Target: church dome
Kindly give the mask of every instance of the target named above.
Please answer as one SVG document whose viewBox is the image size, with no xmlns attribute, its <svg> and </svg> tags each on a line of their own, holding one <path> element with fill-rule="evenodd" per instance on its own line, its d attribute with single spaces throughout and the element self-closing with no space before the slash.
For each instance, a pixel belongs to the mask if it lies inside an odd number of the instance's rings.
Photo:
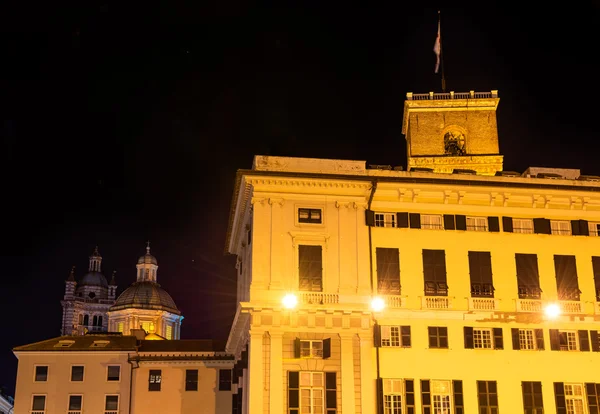
<svg viewBox="0 0 600 414">
<path fill-rule="evenodd" d="M 148 281 L 144 281 L 134 283 L 119 296 L 115 303 L 109 310 L 113 311 L 133 308 L 140 309 L 161 310 L 170 312 L 179 315 L 181 314 L 170 295 L 157 283 Z"/>
<path fill-rule="evenodd" d="M 97 286 L 108 287 L 108 283 L 106 278 L 102 273 L 95 271 L 90 271 L 83 276 L 81 280 L 78 284 L 80 286 Z"/>
<path fill-rule="evenodd" d="M 157 260 L 153 255 L 149 253 L 149 248 L 147 248 L 147 253 L 144 255 L 139 257 L 137 264 L 152 264 L 157 265 Z"/>
</svg>

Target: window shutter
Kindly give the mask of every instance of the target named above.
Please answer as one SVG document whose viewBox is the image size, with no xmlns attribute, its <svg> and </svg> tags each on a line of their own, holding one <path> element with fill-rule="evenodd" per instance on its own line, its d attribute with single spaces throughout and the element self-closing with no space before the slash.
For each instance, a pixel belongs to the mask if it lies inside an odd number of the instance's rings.
<svg viewBox="0 0 600 414">
<path fill-rule="evenodd" d="M 473 328 L 471 327 L 464 327 L 464 345 L 465 349 L 472 349 L 474 348 L 473 339 Z"/>
<path fill-rule="evenodd" d="M 590 383 L 585 383 L 585 387 L 588 401 L 588 406 L 590 414 L 600 413 L 600 384 Z"/>
<path fill-rule="evenodd" d="M 408 213 L 406 212 L 398 212 L 397 215 L 397 227 L 400 228 L 408 228 L 409 226 L 409 222 Z"/>
<path fill-rule="evenodd" d="M 560 348 L 559 331 L 556 329 L 551 329 L 549 330 L 550 336 L 550 340 L 551 350 L 558 351 L 560 350 Z"/>
<path fill-rule="evenodd" d="M 323 339 L 323 359 L 326 359 L 331 357 L 331 338 L 325 338 L 327 339 Z"/>
<path fill-rule="evenodd" d="M 537 349 L 540 350 L 544 350 L 545 348 L 543 332 L 543 329 L 535 329 L 534 331 L 535 333 Z"/>
<path fill-rule="evenodd" d="M 503 231 L 506 232 L 513 232 L 513 224 L 512 217 L 502 217 Z"/>
<path fill-rule="evenodd" d="M 464 414 L 463 390 L 462 381 L 460 380 L 453 380 L 453 385 L 454 407 L 454 414 Z"/>
<path fill-rule="evenodd" d="M 499 232 L 500 230 L 499 223 L 499 219 L 498 217 L 490 216 L 492 217 L 488 217 L 488 230 L 491 232 Z"/>
<path fill-rule="evenodd" d="M 376 382 L 377 402 L 377 414 L 384 414 L 384 408 L 383 383 L 383 379 L 381 378 L 377 378 Z"/>
<path fill-rule="evenodd" d="M 511 328 L 512 344 L 513 350 L 520 350 L 519 331 L 519 329 L 517 328 Z"/>
<path fill-rule="evenodd" d="M 421 398 L 423 410 L 423 414 L 430 414 L 431 412 L 431 400 L 430 385 L 430 381 L 428 380 L 421 380 Z"/>
<path fill-rule="evenodd" d="M 455 216 L 456 226 L 456 230 L 466 230 L 466 216 L 462 215 L 457 215 Z"/>
<path fill-rule="evenodd" d="M 374 211 L 370 210 L 365 210 L 365 217 L 366 225 L 369 226 L 374 226 L 375 222 L 375 216 Z"/>
<path fill-rule="evenodd" d="M 299 371 L 288 371 L 288 408 L 289 414 L 299 414 L 299 378 Z"/>
<path fill-rule="evenodd" d="M 587 330 L 579 330 L 578 333 L 579 339 L 580 351 L 590 351 L 590 344 L 588 332 Z"/>
<path fill-rule="evenodd" d="M 501 328 L 493 328 L 494 342 L 494 349 L 503 349 L 503 329 Z"/>
<path fill-rule="evenodd" d="M 579 220 L 579 234 L 585 236 L 589 236 L 589 230 L 588 221 L 584 220 Z"/>
<path fill-rule="evenodd" d="M 405 395 L 406 401 L 405 403 L 407 414 L 415 414 L 415 405 L 414 384 L 414 380 L 410 379 L 406 379 L 404 382 L 405 388 Z"/>
<path fill-rule="evenodd" d="M 374 345 L 376 347 L 381 347 L 381 327 L 379 324 L 375 324 L 373 327 Z"/>
<path fill-rule="evenodd" d="M 541 234 L 551 234 L 550 220 L 549 219 L 541 218 L 535 218 L 533 219 L 534 229 L 534 233 Z"/>
<path fill-rule="evenodd" d="M 421 228 L 421 224 L 420 215 L 419 213 L 409 213 L 409 216 L 410 228 Z"/>
<path fill-rule="evenodd" d="M 294 341 L 294 358 L 299 358 L 301 357 L 301 353 L 300 338 L 295 338 Z"/>
<path fill-rule="evenodd" d="M 336 372 L 325 372 L 326 386 L 326 414 L 332 414 L 336 413 L 337 405 L 337 387 Z"/>
<path fill-rule="evenodd" d="M 591 346 L 591 350 L 594 352 L 600 352 L 600 344 L 598 332 L 599 331 L 593 330 L 591 332 L 590 330 Z"/>
<path fill-rule="evenodd" d="M 571 225 L 572 235 L 581 235 L 580 230 L 580 221 L 578 220 L 571 220 Z"/>
<path fill-rule="evenodd" d="M 447 230 L 455 230 L 455 220 L 454 215 L 443 215 L 444 229 Z"/>
<path fill-rule="evenodd" d="M 556 406 L 556 414 L 567 414 L 565 395 L 564 388 L 564 383 L 560 382 L 555 382 L 554 385 L 555 396 Z"/>
<path fill-rule="evenodd" d="M 400 328 L 401 334 L 401 338 L 402 342 L 401 343 L 403 347 L 410 347 L 411 345 L 411 330 L 410 326 L 401 326 Z"/>
</svg>

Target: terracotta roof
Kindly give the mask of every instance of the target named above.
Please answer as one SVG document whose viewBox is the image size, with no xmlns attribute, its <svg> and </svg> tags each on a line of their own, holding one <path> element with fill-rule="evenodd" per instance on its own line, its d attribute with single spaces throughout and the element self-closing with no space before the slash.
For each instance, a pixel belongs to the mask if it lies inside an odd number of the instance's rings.
<svg viewBox="0 0 600 414">
<path fill-rule="evenodd" d="M 20 346 L 13 348 L 13 352 L 46 351 L 55 351 L 59 352 L 80 351 L 135 351 L 137 342 L 135 336 L 124 336 L 120 334 L 88 334 L 81 336 L 62 336 L 34 343 Z"/>
<path fill-rule="evenodd" d="M 162 341 L 150 340 L 143 340 L 139 349 L 139 352 L 225 352 L 225 341 L 205 340 L 166 340 Z"/>
</svg>

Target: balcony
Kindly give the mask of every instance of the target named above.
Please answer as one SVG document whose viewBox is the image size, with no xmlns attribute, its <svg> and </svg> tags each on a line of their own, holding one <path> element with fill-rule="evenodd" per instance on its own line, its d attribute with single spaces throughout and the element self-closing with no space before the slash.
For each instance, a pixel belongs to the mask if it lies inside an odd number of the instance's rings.
<svg viewBox="0 0 600 414">
<path fill-rule="evenodd" d="M 382 296 L 385 302 L 387 308 L 397 309 L 406 307 L 405 306 L 405 302 L 404 298 L 399 295 L 386 295 Z"/>
<path fill-rule="evenodd" d="M 498 299 L 492 298 L 474 297 L 470 297 L 472 298 L 468 298 L 468 305 L 470 311 L 475 310 L 494 311 L 499 309 Z"/>
<path fill-rule="evenodd" d="M 559 303 L 562 313 L 567 314 L 578 314 L 583 313 L 583 311 L 581 302 L 577 301 L 559 301 Z"/>
<path fill-rule="evenodd" d="M 516 312 L 541 312 L 543 309 L 542 305 L 542 301 L 538 299 L 516 299 Z"/>
<path fill-rule="evenodd" d="M 300 302 L 303 304 L 314 305 L 339 304 L 339 295 L 335 293 L 310 292 L 309 292 L 300 292 Z"/>
<path fill-rule="evenodd" d="M 450 297 L 445 296 L 423 296 L 422 299 L 422 309 L 450 309 L 451 305 Z"/>
</svg>

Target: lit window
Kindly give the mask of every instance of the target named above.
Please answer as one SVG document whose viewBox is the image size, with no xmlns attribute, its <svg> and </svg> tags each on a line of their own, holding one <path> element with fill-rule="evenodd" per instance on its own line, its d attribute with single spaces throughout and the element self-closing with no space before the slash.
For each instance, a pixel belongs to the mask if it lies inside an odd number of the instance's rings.
<svg viewBox="0 0 600 414">
<path fill-rule="evenodd" d="M 559 345 L 561 351 L 578 351 L 577 331 L 559 331 Z"/>
<path fill-rule="evenodd" d="M 438 414 L 451 414 L 451 409 L 450 398 L 451 390 L 450 381 L 431 380 L 431 398 L 433 406 L 432 412 Z"/>
<path fill-rule="evenodd" d="M 476 349 L 493 349 L 492 342 L 492 333 L 491 329 L 473 329 L 473 347 Z"/>
<path fill-rule="evenodd" d="M 118 365 L 111 365 L 113 366 L 108 366 L 107 371 L 107 381 L 119 381 L 120 379 L 120 366 Z"/>
<path fill-rule="evenodd" d="M 411 343 L 410 330 L 410 326 L 381 326 L 381 345 L 389 347 L 410 347 Z"/>
<path fill-rule="evenodd" d="M 466 227 L 467 231 L 484 231 L 484 232 L 488 230 L 487 221 L 487 217 L 467 217 L 466 220 Z"/>
<path fill-rule="evenodd" d="M 150 321 L 144 321 L 146 322 L 142 322 L 142 328 L 146 333 L 150 333 L 155 331 L 155 327 L 154 322 Z"/>
<path fill-rule="evenodd" d="M 533 234 L 534 232 L 533 220 L 531 219 L 521 219 L 513 218 L 512 223 L 513 221 L 513 232 L 516 233 Z"/>
<path fill-rule="evenodd" d="M 119 410 L 119 395 L 107 395 L 105 398 L 105 414 L 118 414 Z"/>
<path fill-rule="evenodd" d="M 300 372 L 300 413 L 324 413 L 324 396 L 325 392 L 324 385 L 324 376 L 323 372 Z"/>
<path fill-rule="evenodd" d="M 556 235 L 571 235 L 571 225 L 570 221 L 564 221 L 552 220 L 550 221 L 551 229 L 551 234 Z"/>
<path fill-rule="evenodd" d="M 600 236 L 600 223 L 596 222 L 590 222 L 588 223 L 589 235 L 592 236 Z"/>
<path fill-rule="evenodd" d="M 124 324 L 123 322 L 119 322 L 117 325 L 117 331 L 123 333 L 124 331 Z"/>
<path fill-rule="evenodd" d="M 167 340 L 173 339 L 173 329 L 171 325 L 167 325 L 165 335 Z"/>
<path fill-rule="evenodd" d="M 403 414 L 402 408 L 403 392 L 403 380 L 399 379 L 383 379 L 384 414 Z"/>
<path fill-rule="evenodd" d="M 319 340 L 300 340 L 300 358 L 323 358 L 323 341 Z"/>
<path fill-rule="evenodd" d="M 151 391 L 161 391 L 162 374 L 161 370 L 150 370 L 149 375 L 149 386 L 148 390 Z"/>
<path fill-rule="evenodd" d="M 322 224 L 322 209 L 300 208 L 298 210 L 298 223 L 303 223 Z"/>
<path fill-rule="evenodd" d="M 48 366 L 36 366 L 35 369 L 35 381 L 38 382 L 43 382 L 47 381 L 48 377 Z"/>
<path fill-rule="evenodd" d="M 536 350 L 536 338 L 533 329 L 519 329 L 519 345 L 521 350 Z"/>
<path fill-rule="evenodd" d="M 565 398 L 567 413 L 570 414 L 585 414 L 584 405 L 583 388 L 582 384 L 564 384 Z"/>
<path fill-rule="evenodd" d="M 443 229 L 443 220 L 441 215 L 434 215 L 422 214 L 421 217 L 421 229 L 435 229 L 439 230 Z"/>
<path fill-rule="evenodd" d="M 397 227 L 396 222 L 396 214 L 394 213 L 375 213 L 375 226 L 378 227 L 388 227 L 392 228 Z"/>
</svg>

